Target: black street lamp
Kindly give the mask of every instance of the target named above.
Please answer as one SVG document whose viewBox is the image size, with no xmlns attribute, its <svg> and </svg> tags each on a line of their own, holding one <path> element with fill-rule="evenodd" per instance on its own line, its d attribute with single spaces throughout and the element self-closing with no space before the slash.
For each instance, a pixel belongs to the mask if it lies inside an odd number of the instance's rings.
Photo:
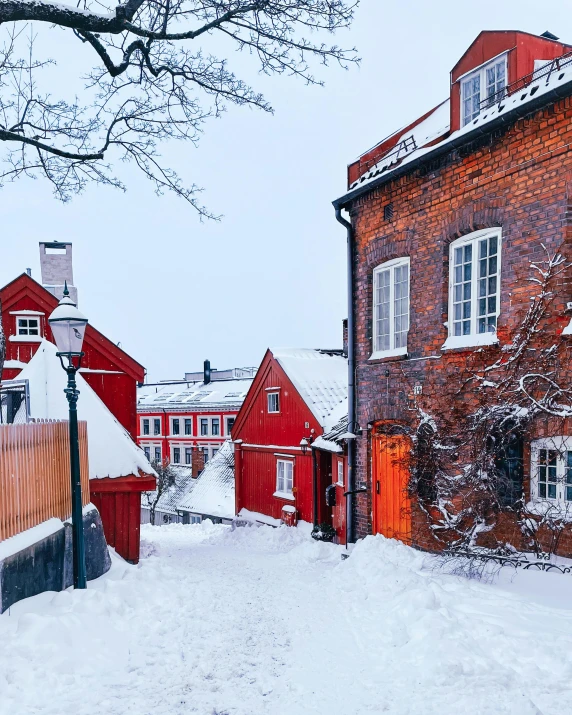
<svg viewBox="0 0 572 715">
<path fill-rule="evenodd" d="M 68 377 L 67 387 L 64 391 L 69 404 L 69 430 L 72 509 L 73 561 L 74 588 L 86 589 L 86 580 L 85 547 L 84 541 L 78 431 L 77 412 L 77 404 L 79 393 L 76 386 L 76 372 L 80 368 L 83 355 L 82 346 L 88 319 L 79 311 L 69 295 L 66 283 L 62 299 L 48 319 L 58 351 L 57 354 Z M 77 358 L 77 366 L 73 363 Z"/>
</svg>

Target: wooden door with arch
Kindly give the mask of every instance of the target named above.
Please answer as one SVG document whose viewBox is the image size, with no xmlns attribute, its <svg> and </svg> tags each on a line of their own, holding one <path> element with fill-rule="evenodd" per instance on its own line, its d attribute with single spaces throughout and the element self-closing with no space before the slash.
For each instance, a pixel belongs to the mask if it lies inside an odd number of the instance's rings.
<svg viewBox="0 0 572 715">
<path fill-rule="evenodd" d="M 383 423 L 374 425 L 372 436 L 372 502 L 373 508 L 372 521 L 373 533 L 400 540 L 407 544 L 411 544 L 411 501 L 408 493 L 409 473 L 409 458 L 411 447 L 411 439 L 398 425 Z"/>
</svg>

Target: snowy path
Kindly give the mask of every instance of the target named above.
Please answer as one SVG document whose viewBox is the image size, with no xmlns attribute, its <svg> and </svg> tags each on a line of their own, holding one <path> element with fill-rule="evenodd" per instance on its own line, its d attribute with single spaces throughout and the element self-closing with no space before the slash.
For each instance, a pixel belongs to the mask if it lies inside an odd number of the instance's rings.
<svg viewBox="0 0 572 715">
<path fill-rule="evenodd" d="M 397 543 L 370 537 L 357 547 L 349 560 L 340 562 L 340 547 L 314 543 L 298 529 L 240 529 L 232 533 L 227 527 L 175 525 L 143 528 L 145 558 L 134 568 L 115 559 L 111 572 L 79 593 L 44 594 L 16 605 L 0 618 L 0 715 L 174 715 L 196 713 L 200 715 L 359 715 L 370 713 L 397 715 L 569 715 L 572 711 L 572 576 L 522 572 L 504 574 L 500 585 L 491 586 L 446 576 L 422 567 L 431 560 Z"/>
</svg>

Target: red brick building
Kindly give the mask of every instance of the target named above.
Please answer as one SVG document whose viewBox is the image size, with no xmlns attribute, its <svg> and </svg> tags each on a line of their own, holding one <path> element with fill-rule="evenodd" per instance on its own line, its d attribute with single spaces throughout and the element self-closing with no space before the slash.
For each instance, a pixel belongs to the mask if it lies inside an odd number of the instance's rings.
<svg viewBox="0 0 572 715">
<path fill-rule="evenodd" d="M 0 297 L 4 330 L 6 335 L 6 358 L 1 376 L 3 380 L 16 379 L 34 355 L 44 339 L 54 342 L 47 318 L 58 304 L 66 279 L 72 296 L 77 300 L 77 291 L 73 285 L 71 254 L 71 243 L 67 242 L 40 243 L 42 285 L 25 272 L 0 289 Z M 136 394 L 137 384 L 144 382 L 145 368 L 89 323 L 86 330 L 83 346 L 84 355 L 79 372 L 116 419 L 135 440 L 137 433 Z M 137 563 L 139 557 L 140 493 L 154 487 L 156 477 L 149 475 L 121 473 L 121 476 L 90 479 L 91 499 L 100 512 L 107 541 L 126 559 Z"/>
<path fill-rule="evenodd" d="M 572 503 L 572 430 L 570 404 L 571 301 L 570 266 L 572 256 L 572 48 L 548 33 L 540 37 L 519 32 L 482 32 L 451 71 L 450 98 L 365 154 L 348 167 L 348 192 L 334 202 L 338 219 L 347 226 L 350 264 L 350 355 L 355 375 L 355 415 L 349 429 L 359 435 L 350 458 L 350 488 L 364 488 L 354 499 L 352 538 L 378 532 L 434 551 L 449 543 L 497 547 L 509 542 L 521 550 L 548 549 L 558 523 L 558 552 L 572 555 L 572 540 L 566 523 Z M 557 516 L 537 527 L 549 511 Z"/>
<path fill-rule="evenodd" d="M 276 349 L 267 351 L 236 420 L 232 433 L 235 449 L 236 514 L 272 524 L 299 520 L 329 525 L 335 529 L 338 542 L 345 543 L 345 502 L 344 497 L 346 473 L 345 438 L 347 431 L 347 358 L 338 351 L 303 349 Z M 329 486 L 334 494 L 328 504 L 326 500 L 326 490 Z"/>
</svg>

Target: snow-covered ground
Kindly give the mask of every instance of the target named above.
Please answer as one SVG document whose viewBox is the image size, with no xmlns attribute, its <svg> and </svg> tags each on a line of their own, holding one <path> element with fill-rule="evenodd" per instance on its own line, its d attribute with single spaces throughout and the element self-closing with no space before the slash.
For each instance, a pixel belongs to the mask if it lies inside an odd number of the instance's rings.
<svg viewBox="0 0 572 715">
<path fill-rule="evenodd" d="M 0 714 L 157 715 L 199 714 L 204 715 L 358 715 L 375 712 L 396 715 L 568 715 L 572 710 L 572 576 L 507 571 L 494 586 L 442 574 L 434 570 L 434 561 L 398 543 L 371 536 L 356 547 L 348 560 L 341 562 L 341 547 L 314 543 L 303 530 L 271 527 L 231 529 L 209 524 L 143 527 L 143 558 L 137 568 L 115 558 L 111 571 L 83 592 L 46 593 L 18 604 L 0 618 Z"/>
</svg>

